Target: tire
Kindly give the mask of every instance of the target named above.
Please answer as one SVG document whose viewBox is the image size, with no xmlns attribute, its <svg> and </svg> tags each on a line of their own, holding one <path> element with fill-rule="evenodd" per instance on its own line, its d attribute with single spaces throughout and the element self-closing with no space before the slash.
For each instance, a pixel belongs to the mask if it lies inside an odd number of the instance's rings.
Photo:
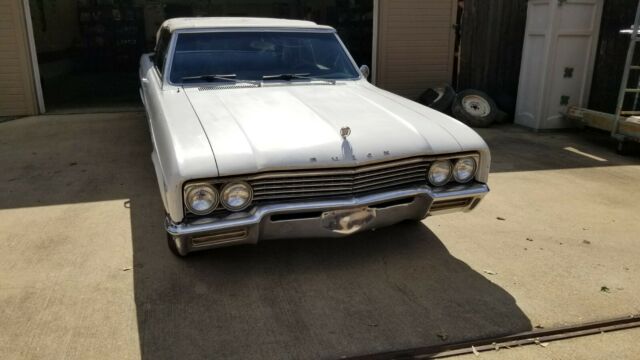
<svg viewBox="0 0 640 360">
<path fill-rule="evenodd" d="M 444 85 L 442 86 L 428 89 L 421 94 L 419 98 L 420 103 L 433 109 L 442 112 L 447 112 L 450 108 L 456 94 L 452 87 L 448 85 Z"/>
<path fill-rule="evenodd" d="M 181 252 L 180 250 L 176 240 L 173 236 L 168 233 L 166 234 L 167 238 L 167 243 L 170 251 L 177 257 L 181 258 L 185 258 L 189 254 L 185 251 Z"/>
<path fill-rule="evenodd" d="M 472 127 L 488 127 L 495 121 L 498 110 L 493 100 L 488 95 L 483 92 L 475 90 L 465 90 L 459 93 L 458 93 L 452 104 L 452 114 L 455 118 Z"/>
</svg>

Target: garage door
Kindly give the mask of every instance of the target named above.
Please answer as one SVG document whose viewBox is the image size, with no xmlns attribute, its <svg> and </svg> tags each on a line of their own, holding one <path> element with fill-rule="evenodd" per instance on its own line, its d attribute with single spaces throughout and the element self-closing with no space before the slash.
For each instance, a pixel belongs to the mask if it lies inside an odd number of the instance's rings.
<svg viewBox="0 0 640 360">
<path fill-rule="evenodd" d="M 37 112 L 33 78 L 31 71 L 31 63 L 27 45 L 27 39 L 24 13 L 21 0 L 0 0 L 0 116 L 26 115 L 33 114 Z"/>
<path fill-rule="evenodd" d="M 153 50 L 157 28 L 165 19 L 179 17 L 223 16 L 272 17 L 311 20 L 335 27 L 358 63 L 371 65 L 373 20 L 373 0 L 237 0 L 195 1 L 173 0 L 99 1 L 93 0 L 29 0 L 31 20 L 39 65 L 40 81 L 47 110 L 55 112 L 100 111 L 111 109 L 130 109 L 140 106 L 139 100 L 137 72 L 139 58 L 142 53 Z"/>
<path fill-rule="evenodd" d="M 427 87 L 446 82 L 450 83 L 452 78 L 453 58 L 455 35 L 454 25 L 456 21 L 457 0 L 381 0 L 379 4 L 378 50 L 376 70 L 376 84 L 385 89 L 410 98 L 417 98 Z"/>
</svg>

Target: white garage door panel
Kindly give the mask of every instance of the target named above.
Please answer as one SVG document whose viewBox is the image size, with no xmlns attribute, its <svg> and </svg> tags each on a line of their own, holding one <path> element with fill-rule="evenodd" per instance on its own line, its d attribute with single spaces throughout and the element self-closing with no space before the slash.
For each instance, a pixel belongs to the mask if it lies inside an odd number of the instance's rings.
<svg viewBox="0 0 640 360">
<path fill-rule="evenodd" d="M 404 96 L 415 99 L 428 87 L 451 81 L 453 65 L 453 56 L 455 35 L 453 27 L 456 19 L 457 4 L 456 0 L 380 0 L 379 4 L 378 31 L 378 44 L 376 75 L 376 85 Z"/>
<path fill-rule="evenodd" d="M 33 78 L 31 74 L 31 64 L 27 45 L 26 28 L 24 20 L 24 13 L 21 0 L 0 0 L 0 45 L 0 90 L 0 116 L 7 116 L 35 114 L 37 110 L 33 85 Z"/>
</svg>

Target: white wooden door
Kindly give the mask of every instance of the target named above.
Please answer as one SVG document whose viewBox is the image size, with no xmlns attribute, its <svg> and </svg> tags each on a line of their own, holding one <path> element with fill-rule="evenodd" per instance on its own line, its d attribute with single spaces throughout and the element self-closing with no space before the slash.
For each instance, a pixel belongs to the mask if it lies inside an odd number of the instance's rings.
<svg viewBox="0 0 640 360">
<path fill-rule="evenodd" d="M 588 100 L 602 10 L 603 0 L 533 0 L 528 3 L 527 19 L 516 110 L 515 122 L 536 129 L 551 129 L 572 126 L 564 118 L 563 114 L 570 105 L 585 106 Z"/>
</svg>

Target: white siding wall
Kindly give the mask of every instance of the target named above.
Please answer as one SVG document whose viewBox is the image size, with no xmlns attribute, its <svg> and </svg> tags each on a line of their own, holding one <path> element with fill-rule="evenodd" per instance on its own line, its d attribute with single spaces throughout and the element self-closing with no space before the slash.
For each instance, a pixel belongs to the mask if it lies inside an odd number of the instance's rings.
<svg viewBox="0 0 640 360">
<path fill-rule="evenodd" d="M 0 0 L 0 116 L 37 114 L 37 107 L 27 39 L 24 12 L 21 0 Z"/>
<path fill-rule="evenodd" d="M 378 47 L 376 77 L 376 85 L 388 90 L 410 98 L 416 98 L 429 87 L 443 83 L 450 83 L 452 78 L 455 32 L 453 26 L 456 22 L 457 0 L 380 0 L 379 9 Z"/>
</svg>

